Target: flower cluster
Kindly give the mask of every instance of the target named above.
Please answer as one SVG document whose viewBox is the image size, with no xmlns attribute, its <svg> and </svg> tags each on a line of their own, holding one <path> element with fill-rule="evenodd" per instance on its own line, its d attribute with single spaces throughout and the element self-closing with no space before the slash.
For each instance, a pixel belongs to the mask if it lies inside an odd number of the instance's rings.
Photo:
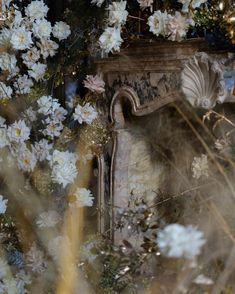
<svg viewBox="0 0 235 294">
<path fill-rule="evenodd" d="M 42 81 L 45 75 L 47 68 L 46 59 L 55 55 L 59 47 L 58 42 L 67 38 L 71 33 L 70 28 L 67 24 L 61 21 L 55 23 L 54 27 L 46 18 L 49 9 L 46 4 L 42 1 L 37 0 L 30 3 L 22 10 L 18 7 L 10 2 L 8 7 L 12 12 L 10 21 L 6 23 L 0 31 L 0 41 L 2 48 L 4 48 L 0 55 L 0 68 L 5 77 L 7 75 L 7 83 L 0 82 L 0 100 L 9 100 L 15 95 L 22 95 L 30 93 L 31 90 L 35 83 Z"/>
<path fill-rule="evenodd" d="M 178 0 L 178 4 L 182 4 L 181 9 L 174 10 L 170 9 L 167 11 L 163 9 L 154 11 L 145 21 L 149 24 L 149 31 L 155 35 L 160 36 L 173 41 L 181 41 L 185 38 L 189 28 L 195 24 L 193 20 L 194 10 L 198 8 L 208 0 Z M 99 43 L 102 50 L 107 53 L 116 51 L 120 51 L 120 47 L 123 41 L 121 36 L 122 28 L 126 23 L 128 15 L 127 7 L 130 2 L 121 0 L 122 1 L 114 1 L 106 8 L 108 12 L 108 17 L 107 21 L 108 25 L 99 39 Z M 134 0 L 139 3 L 140 10 L 144 10 L 148 9 L 148 11 L 152 12 L 154 4 L 154 0 Z M 101 7 L 104 1 L 96 0 L 92 0 L 91 3 Z M 171 14 L 167 12 L 171 10 Z M 141 18 L 141 21 L 145 20 Z"/>
</svg>

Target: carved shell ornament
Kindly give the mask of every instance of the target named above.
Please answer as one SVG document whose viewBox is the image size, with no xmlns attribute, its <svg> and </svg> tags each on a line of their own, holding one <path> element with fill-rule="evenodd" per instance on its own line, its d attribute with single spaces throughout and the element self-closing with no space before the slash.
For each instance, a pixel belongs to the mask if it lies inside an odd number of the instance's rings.
<svg viewBox="0 0 235 294">
<path fill-rule="evenodd" d="M 182 90 L 186 98 L 194 108 L 195 107 L 207 109 L 212 109 L 217 103 L 223 103 L 226 97 L 225 93 L 224 86 L 223 72 L 221 67 L 217 61 L 213 60 L 205 53 L 198 53 L 186 62 L 183 70 L 181 75 L 182 85 Z"/>
</svg>

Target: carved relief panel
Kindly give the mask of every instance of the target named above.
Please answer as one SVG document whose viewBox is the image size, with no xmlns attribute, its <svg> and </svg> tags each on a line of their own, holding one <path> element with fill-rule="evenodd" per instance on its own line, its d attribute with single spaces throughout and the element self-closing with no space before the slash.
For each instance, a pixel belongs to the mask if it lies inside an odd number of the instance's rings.
<svg viewBox="0 0 235 294">
<path fill-rule="evenodd" d="M 212 70 L 214 64 L 212 59 L 203 63 L 204 71 L 201 75 L 201 80 L 197 81 L 197 74 L 194 80 L 185 69 L 193 73 L 198 65 L 197 59 L 192 65 L 193 56 L 199 52 L 209 50 L 202 41 L 188 41 L 177 44 L 165 42 L 161 44 L 140 44 L 122 51 L 120 54 L 97 62 L 98 72 L 102 74 L 106 84 L 106 97 L 110 110 L 110 119 L 114 126 L 112 150 L 104 155 L 105 159 L 103 163 L 101 181 L 104 185 L 100 197 L 104 209 L 109 202 L 113 208 L 125 207 L 131 194 L 139 195 L 153 199 L 157 190 L 164 186 L 171 189 L 166 176 L 171 173 L 169 166 L 163 165 L 157 154 L 168 152 L 168 148 L 165 144 L 170 144 L 170 138 L 165 137 L 161 144 L 155 144 L 161 150 L 154 150 L 151 140 L 156 140 L 157 130 L 161 126 L 163 131 L 166 126 L 165 122 L 172 131 L 176 123 L 172 117 L 176 116 L 177 101 L 183 101 L 186 95 L 190 96 L 189 103 L 210 109 L 210 103 L 214 105 L 216 101 L 224 101 L 227 93 L 223 92 L 222 77 L 218 69 Z M 104 231 L 112 226 L 113 215 L 106 215 L 102 220 Z M 196 88 L 198 83 L 203 82 L 205 87 L 200 94 L 189 92 L 188 87 L 192 89 L 192 83 Z M 208 84 L 205 77 L 210 77 L 214 71 L 212 85 Z M 227 56 L 221 52 L 218 59 L 226 61 Z M 182 84 L 182 78 L 187 78 L 187 83 Z M 164 132 L 158 132 L 158 136 L 164 136 Z M 198 95 L 204 99 L 199 101 Z M 201 90 L 199 85 L 196 92 Z M 114 236 L 118 241 L 118 234 Z M 213 94 L 209 91 L 215 89 Z M 213 52 L 209 52 L 212 57 Z M 190 69 L 190 64 L 194 69 Z"/>
</svg>

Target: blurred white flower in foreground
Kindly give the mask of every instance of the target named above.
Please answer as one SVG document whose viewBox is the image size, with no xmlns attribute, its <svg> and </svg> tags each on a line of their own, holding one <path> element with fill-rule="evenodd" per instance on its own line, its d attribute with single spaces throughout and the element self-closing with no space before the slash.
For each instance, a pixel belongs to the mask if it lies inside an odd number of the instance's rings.
<svg viewBox="0 0 235 294">
<path fill-rule="evenodd" d="M 170 224 L 158 233 L 157 241 L 156 241 L 160 249 L 166 256 L 171 257 L 183 257 L 189 259 L 193 259 L 200 254 L 202 245 L 204 245 L 206 241 L 203 237 L 203 233 L 195 227 L 191 225 L 185 226 L 177 224 Z"/>
<path fill-rule="evenodd" d="M 68 37 L 71 33 L 70 26 L 64 22 L 62 21 L 58 21 L 60 22 L 56 22 L 53 28 L 52 32 L 54 37 L 59 39 L 60 41 L 68 38 Z"/>
<path fill-rule="evenodd" d="M 214 284 L 213 280 L 207 277 L 202 274 L 198 275 L 193 281 L 195 284 L 204 285 L 210 285 Z"/>
<path fill-rule="evenodd" d="M 88 124 L 90 124 L 97 118 L 98 114 L 94 107 L 92 106 L 88 103 L 87 103 L 83 106 L 82 106 L 78 104 L 73 115 L 74 119 L 78 121 L 81 125 L 84 122 Z"/>
<path fill-rule="evenodd" d="M 93 92 L 97 92 L 99 94 L 103 93 L 105 91 L 104 86 L 105 88 L 105 82 L 97 75 L 93 76 L 91 75 L 87 75 L 86 78 L 86 80 L 84 80 L 84 86 Z"/>
<path fill-rule="evenodd" d="M 68 237 L 66 236 L 58 236 L 49 241 L 48 245 L 48 249 L 49 253 L 54 259 L 54 260 L 59 261 L 60 258 L 62 253 L 69 251 L 70 253 L 71 245 L 71 244 Z"/>
<path fill-rule="evenodd" d="M 52 181 L 59 184 L 63 184 L 62 185 L 64 189 L 68 184 L 73 183 L 73 182 L 77 176 L 77 171 L 76 164 L 77 158 L 76 154 L 67 151 L 65 152 L 61 152 L 57 150 L 55 150 L 51 158 L 50 164 L 52 168 Z"/>
<path fill-rule="evenodd" d="M 4 278 L 9 272 L 9 268 L 6 261 L 1 257 L 0 258 L 0 279 Z"/>
<path fill-rule="evenodd" d="M 3 199 L 3 197 L 4 196 L 0 195 L 0 214 L 4 214 L 6 212 L 8 200 L 7 199 Z"/>
<path fill-rule="evenodd" d="M 36 165 L 37 161 L 37 159 L 34 153 L 29 149 L 25 143 L 23 143 L 12 149 L 12 153 L 15 157 L 17 162 L 17 165 L 19 169 L 25 172 L 29 172 L 33 171 Z"/>
<path fill-rule="evenodd" d="M 78 207 L 83 207 L 87 206 L 89 207 L 93 206 L 94 197 L 93 196 L 90 190 L 89 190 L 85 188 L 77 188 L 77 189 L 73 196 L 75 197 L 75 201 L 71 203 L 71 205 L 75 204 Z"/>
<path fill-rule="evenodd" d="M 35 244 L 33 244 L 28 252 L 27 251 L 26 258 L 26 265 L 30 268 L 31 268 L 33 272 L 37 273 L 41 273 L 41 272 L 45 271 L 47 265 L 45 261 L 43 252 L 38 249 L 37 248 Z"/>
<path fill-rule="evenodd" d="M 59 215 L 56 211 L 52 210 L 48 211 L 47 211 L 40 214 L 38 220 L 37 218 L 36 224 L 37 224 L 39 228 L 51 228 L 55 226 L 60 220 L 60 216 Z"/>
<path fill-rule="evenodd" d="M 206 155 L 204 154 L 203 154 L 199 157 L 194 157 L 191 168 L 192 169 L 193 177 L 194 178 L 198 179 L 203 176 L 207 177 L 209 176 L 209 172 L 208 159 Z"/>
<path fill-rule="evenodd" d="M 107 53 L 115 51 L 120 51 L 120 47 L 123 40 L 121 37 L 121 32 L 120 28 L 111 27 L 107 27 L 99 39 L 99 43 L 101 48 L 102 49 Z"/>
</svg>

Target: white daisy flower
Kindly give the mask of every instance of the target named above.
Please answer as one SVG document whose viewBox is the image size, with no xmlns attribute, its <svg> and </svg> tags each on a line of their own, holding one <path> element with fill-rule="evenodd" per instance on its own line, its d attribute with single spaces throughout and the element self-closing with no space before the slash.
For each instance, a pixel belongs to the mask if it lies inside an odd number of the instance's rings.
<svg viewBox="0 0 235 294">
<path fill-rule="evenodd" d="M 30 130 L 26 125 L 24 121 L 25 120 L 20 120 L 13 123 L 13 124 L 8 127 L 7 131 L 7 135 L 10 141 L 10 142 L 14 142 L 21 143 L 29 139 L 30 134 Z"/>
<path fill-rule="evenodd" d="M 28 51 L 26 53 L 22 54 L 23 63 L 30 69 L 40 58 L 40 51 L 35 47 L 32 48 Z"/>
<path fill-rule="evenodd" d="M 42 19 L 47 16 L 48 11 L 49 9 L 47 5 L 45 5 L 44 1 L 39 1 L 35 0 L 37 1 L 32 1 L 25 9 L 26 16 L 28 16 L 33 22 L 33 20 Z"/>
<path fill-rule="evenodd" d="M 42 114 L 47 115 L 52 114 L 57 109 L 61 106 L 60 105 L 58 102 L 58 99 L 56 99 L 51 96 L 41 96 L 37 101 L 37 103 L 39 107 L 38 112 Z"/>
<path fill-rule="evenodd" d="M 49 136 L 53 138 L 55 137 L 59 137 L 64 127 L 62 123 L 60 121 L 51 119 L 52 118 L 48 118 L 43 122 L 47 124 L 45 129 L 41 132 L 46 136 Z"/>
<path fill-rule="evenodd" d="M 19 94 L 26 94 L 30 93 L 31 89 L 32 88 L 34 84 L 32 80 L 33 79 L 28 78 L 28 76 L 26 75 L 22 75 L 24 76 L 19 76 L 17 80 L 16 80 L 14 84 L 14 88 L 16 89 L 16 93 Z"/>
<path fill-rule="evenodd" d="M 101 48 L 102 49 L 107 53 L 115 51 L 120 51 L 120 47 L 123 40 L 121 37 L 121 31 L 119 27 L 107 27 L 99 39 L 99 43 Z"/>
<path fill-rule="evenodd" d="M 53 31 L 52 32 L 54 37 L 60 40 L 60 41 L 68 38 L 68 37 L 71 33 L 70 26 L 64 22 L 62 21 L 58 21 L 60 22 L 56 22 L 53 28 Z"/>
<path fill-rule="evenodd" d="M 74 119 L 78 121 L 81 125 L 84 122 L 88 124 L 91 124 L 98 116 L 98 114 L 96 110 L 88 103 L 87 103 L 83 106 L 82 106 L 78 104 L 73 115 Z"/>
<path fill-rule="evenodd" d="M 72 195 L 75 197 L 75 202 L 73 202 L 69 205 L 74 205 L 74 204 L 78 207 L 83 207 L 87 206 L 89 207 L 93 206 L 94 197 L 93 196 L 90 190 L 89 190 L 85 188 L 77 188 L 76 192 Z"/>
<path fill-rule="evenodd" d="M 43 161 L 49 158 L 50 156 L 50 152 L 53 148 L 53 144 L 51 144 L 45 139 L 41 139 L 40 141 L 35 143 L 33 147 L 33 150 L 35 155 L 39 161 Z"/>
<path fill-rule="evenodd" d="M 111 2 L 113 3 L 108 6 L 109 16 L 108 21 L 110 25 L 120 26 L 124 24 L 126 24 L 125 23 L 127 19 L 128 13 L 126 9 L 126 6 L 127 2 L 125 1 L 122 1 L 118 2 Z"/>
<path fill-rule="evenodd" d="M 46 64 L 38 63 L 40 62 L 36 63 L 35 63 L 28 72 L 30 76 L 36 80 L 37 81 L 42 80 L 44 76 L 46 71 L 47 66 Z"/>
<path fill-rule="evenodd" d="M 29 172 L 33 171 L 37 163 L 37 159 L 34 153 L 29 150 L 25 144 L 21 144 L 15 151 L 15 155 L 17 163 L 18 168 L 23 171 L 25 172 Z"/>
<path fill-rule="evenodd" d="M 151 15 L 148 19 L 148 24 L 150 28 L 150 32 L 151 32 L 157 36 L 161 35 L 163 36 L 167 36 L 169 33 L 167 27 L 168 18 L 169 16 L 167 12 L 166 11 L 162 12 L 159 10 L 157 11 L 155 11 L 153 15 Z"/>
<path fill-rule="evenodd" d="M 16 55 L 6 53 L 2 53 L 1 55 L 0 53 L 0 68 L 4 71 L 9 71 L 10 73 L 14 71 L 16 66 L 17 60 L 15 56 Z"/>
<path fill-rule="evenodd" d="M 56 54 L 56 52 L 59 47 L 59 45 L 55 42 L 51 40 L 45 39 L 41 39 L 40 42 L 37 42 L 37 45 L 40 49 L 42 55 L 44 59 L 48 58 L 49 56 L 52 57 Z"/>
<path fill-rule="evenodd" d="M 21 27 L 16 29 L 15 29 L 12 34 L 11 39 L 11 43 L 13 48 L 17 50 L 22 50 L 29 49 L 33 43 L 32 38 L 32 33 L 28 31 L 27 31 L 25 27 Z"/>
<path fill-rule="evenodd" d="M 52 30 L 52 27 L 50 22 L 45 19 L 41 20 L 36 20 L 33 24 L 33 32 L 35 36 L 41 39 L 44 38 L 49 38 L 51 34 Z"/>
</svg>

